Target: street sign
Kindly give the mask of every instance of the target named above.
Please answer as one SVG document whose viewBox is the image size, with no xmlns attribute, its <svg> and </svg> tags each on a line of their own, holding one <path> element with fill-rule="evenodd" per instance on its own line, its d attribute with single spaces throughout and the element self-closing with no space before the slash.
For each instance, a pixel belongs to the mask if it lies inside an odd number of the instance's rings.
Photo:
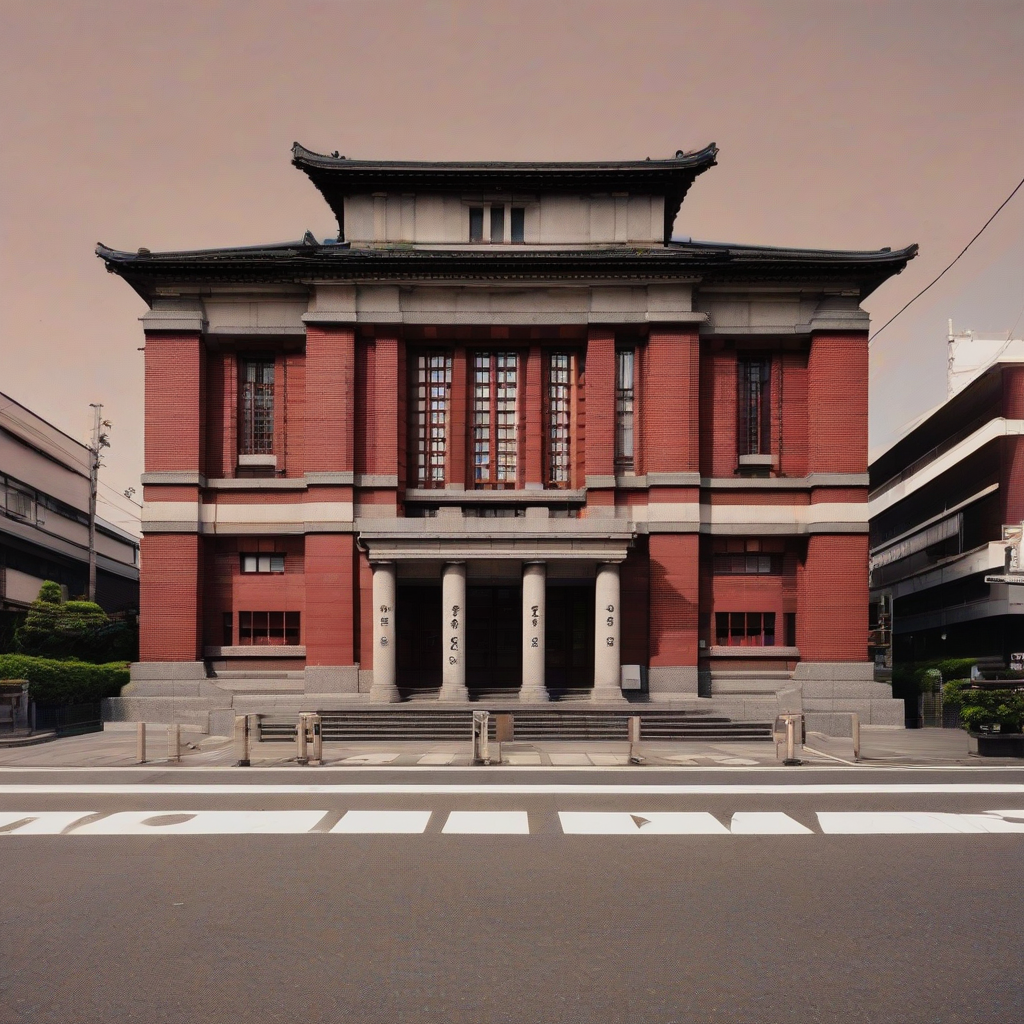
<svg viewBox="0 0 1024 1024">
<path fill-rule="evenodd" d="M 987 575 L 983 578 L 986 584 L 1001 584 L 1024 585 L 1024 574 L 1019 574 L 999 575 Z"/>
</svg>

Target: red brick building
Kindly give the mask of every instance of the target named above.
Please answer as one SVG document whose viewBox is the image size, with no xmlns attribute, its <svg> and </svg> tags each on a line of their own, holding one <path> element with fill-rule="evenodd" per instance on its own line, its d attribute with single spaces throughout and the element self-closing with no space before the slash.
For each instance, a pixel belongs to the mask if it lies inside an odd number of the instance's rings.
<svg viewBox="0 0 1024 1024">
<path fill-rule="evenodd" d="M 867 662 L 867 504 L 868 318 L 859 303 L 916 253 L 811 251 L 672 240 L 675 217 L 694 179 L 715 164 L 715 146 L 665 160 L 571 164 L 374 162 L 314 154 L 296 145 L 292 156 L 338 216 L 339 237 L 257 247 L 170 253 L 97 251 L 146 301 L 146 400 L 140 664 L 133 668 L 132 699 L 160 701 L 175 691 L 178 710 L 316 708 L 349 701 L 394 701 L 423 690 L 453 702 L 504 693 L 537 702 L 590 690 L 595 700 L 618 700 L 637 675 L 649 700 L 687 702 L 709 697 L 735 718 L 770 717 L 783 690 L 811 713 L 859 709 L 866 721 L 899 724 L 903 715 Z"/>
</svg>

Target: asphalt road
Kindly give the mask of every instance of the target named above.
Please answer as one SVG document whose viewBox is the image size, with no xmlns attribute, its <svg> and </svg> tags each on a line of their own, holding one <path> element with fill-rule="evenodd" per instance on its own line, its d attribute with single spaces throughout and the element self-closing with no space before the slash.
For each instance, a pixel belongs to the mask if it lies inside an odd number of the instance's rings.
<svg viewBox="0 0 1024 1024">
<path fill-rule="evenodd" d="M 0 834 L 4 883 L 0 904 L 0 1019 L 7 1021 L 317 1021 L 560 1022 L 821 1021 L 1004 1022 L 1024 1019 L 1024 988 L 1019 978 L 1024 850 L 1024 770 L 527 770 L 250 770 L 0 771 Z"/>
</svg>

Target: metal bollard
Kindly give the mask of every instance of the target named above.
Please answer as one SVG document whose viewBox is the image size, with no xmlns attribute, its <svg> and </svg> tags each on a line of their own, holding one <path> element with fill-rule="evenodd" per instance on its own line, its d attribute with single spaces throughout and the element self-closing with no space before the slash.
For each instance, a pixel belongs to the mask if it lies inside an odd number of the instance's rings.
<svg viewBox="0 0 1024 1024">
<path fill-rule="evenodd" d="M 801 760 L 796 755 L 796 744 L 797 740 L 796 733 L 798 726 L 802 727 L 802 716 L 797 714 L 785 715 L 786 735 L 786 756 L 783 760 L 783 765 L 788 766 L 798 766 L 802 764 Z M 801 741 L 802 739 L 802 728 L 801 729 Z"/>
<path fill-rule="evenodd" d="M 489 753 L 489 740 L 488 731 L 490 714 L 486 711 L 474 711 L 472 721 L 472 763 L 476 765 L 489 765 L 491 761 Z"/>
<path fill-rule="evenodd" d="M 142 764 L 146 763 L 147 759 L 146 754 L 146 722 L 137 722 L 137 763 Z"/>
<path fill-rule="evenodd" d="M 237 758 L 237 765 L 241 767 L 250 767 L 250 716 L 236 716 L 234 724 L 234 745 Z"/>
<path fill-rule="evenodd" d="M 639 745 L 641 737 L 641 716 L 630 716 L 628 720 L 629 756 L 629 763 L 634 764 L 643 764 L 644 759 L 635 748 Z"/>
<path fill-rule="evenodd" d="M 857 713 L 851 713 L 851 721 L 853 744 L 853 758 L 856 763 L 860 758 L 861 740 L 859 716 Z"/>
<path fill-rule="evenodd" d="M 307 742 L 307 715 L 303 713 L 299 715 L 296 733 L 297 750 L 296 755 L 296 762 L 300 765 L 307 765 L 309 761 Z"/>
<path fill-rule="evenodd" d="M 323 751 L 322 720 L 320 714 L 316 713 L 308 716 L 312 745 L 312 752 L 310 760 L 310 764 L 322 765 L 323 761 Z"/>
<path fill-rule="evenodd" d="M 172 763 L 180 763 L 181 758 L 180 741 L 180 723 L 175 723 L 168 726 L 168 760 Z"/>
</svg>

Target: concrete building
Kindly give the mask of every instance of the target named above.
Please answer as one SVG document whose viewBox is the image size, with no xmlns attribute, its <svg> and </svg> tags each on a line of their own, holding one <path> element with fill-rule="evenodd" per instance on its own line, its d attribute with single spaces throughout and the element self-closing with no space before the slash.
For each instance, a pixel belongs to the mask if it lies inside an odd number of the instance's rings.
<svg viewBox="0 0 1024 1024">
<path fill-rule="evenodd" d="M 61 584 L 72 598 L 88 592 L 88 530 L 90 454 L 88 448 L 4 394 L 0 393 L 0 486 L 2 493 L 0 524 L 0 605 L 3 611 L 23 611 L 35 600 L 44 581 L 51 580 Z M 107 612 L 133 612 L 139 608 L 139 539 L 99 517 L 97 521 L 97 601 Z"/>
<path fill-rule="evenodd" d="M 971 332 L 954 333 L 951 323 L 948 341 L 948 399 L 916 421 L 900 440 L 871 464 L 871 599 L 890 619 L 893 658 L 901 662 L 947 657 L 998 658 L 1009 664 L 1010 653 L 1024 652 L 1024 587 L 984 582 L 987 574 L 1003 574 L 1006 548 L 1020 537 L 1024 506 L 1024 340 L 978 338 Z"/>
<path fill-rule="evenodd" d="M 828 726 L 833 710 L 859 710 L 866 722 L 901 724 L 903 707 L 873 677 L 867 654 L 867 317 L 861 301 L 914 256 L 916 248 L 860 252 L 779 249 L 671 239 L 677 212 L 695 178 L 715 165 L 716 147 L 659 160 L 564 164 L 378 162 L 315 154 L 296 144 L 292 156 L 338 217 L 338 238 L 173 254 L 98 248 L 98 255 L 146 300 L 146 442 L 141 651 L 121 714 L 151 714 L 175 692 L 175 716 L 221 710 L 315 709 L 428 695 L 453 703 L 501 694 L 532 704 L 569 696 L 621 703 L 623 679 L 640 681 L 642 699 L 763 720 L 794 700 Z"/>
</svg>

